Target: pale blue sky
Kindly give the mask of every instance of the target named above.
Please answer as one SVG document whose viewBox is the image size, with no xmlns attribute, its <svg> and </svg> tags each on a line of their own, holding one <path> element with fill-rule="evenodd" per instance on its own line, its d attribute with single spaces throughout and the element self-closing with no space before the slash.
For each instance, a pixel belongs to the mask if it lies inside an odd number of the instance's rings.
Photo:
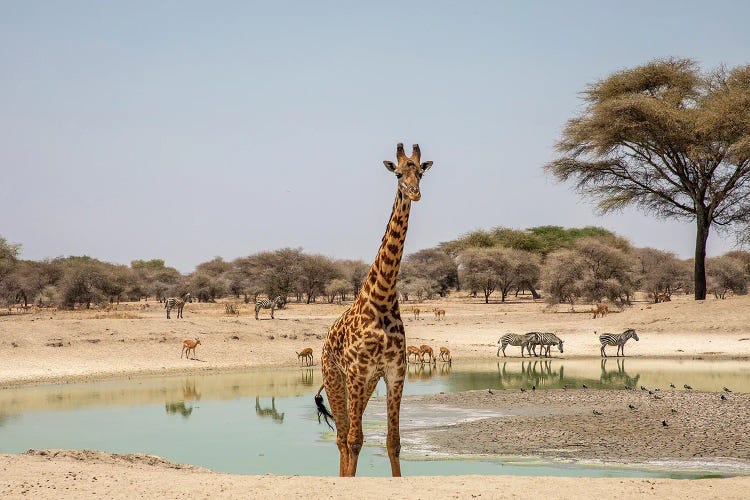
<svg viewBox="0 0 750 500">
<path fill-rule="evenodd" d="M 667 56 L 693 57 L 706 69 L 750 63 L 750 4 L 741 1 L 411 2 L 188 2 L 0 1 L 0 210 L 4 215 L 0 235 L 22 244 L 25 259 L 85 254 L 126 265 L 133 259 L 162 258 L 185 273 L 216 255 L 229 259 L 287 245 L 338 258 L 373 259 L 385 226 L 397 184 L 381 161 L 394 158 L 396 142 L 420 143 L 424 159 L 435 163 L 422 182 L 423 200 L 413 206 L 406 252 L 430 247 L 476 228 L 601 225 L 630 239 L 636 246 L 653 246 L 691 257 L 694 243 L 694 225 L 648 218 L 634 211 L 600 217 L 567 186 L 554 182 L 542 172 L 566 121 L 582 108 L 578 93 L 588 84 L 620 69 Z M 708 253 L 715 255 L 732 248 L 733 238 L 712 236 Z"/>
</svg>

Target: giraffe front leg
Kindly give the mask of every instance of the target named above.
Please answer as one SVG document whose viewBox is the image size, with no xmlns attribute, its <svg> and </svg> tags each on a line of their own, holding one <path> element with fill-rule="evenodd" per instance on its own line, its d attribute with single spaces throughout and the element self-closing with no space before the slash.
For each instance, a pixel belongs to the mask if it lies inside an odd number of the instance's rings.
<svg viewBox="0 0 750 500">
<path fill-rule="evenodd" d="M 400 460 L 400 453 L 401 449 L 400 440 L 400 430 L 399 426 L 400 416 L 400 406 L 404 384 L 403 373 L 400 376 L 392 377 L 392 379 L 386 379 L 387 391 L 387 413 L 388 413 L 386 446 L 391 466 L 393 477 L 401 477 Z"/>
<path fill-rule="evenodd" d="M 340 454 L 340 464 L 339 473 L 341 477 L 346 476 L 349 466 L 349 452 L 347 444 L 347 439 L 350 425 L 349 420 L 347 400 L 346 386 L 341 373 L 332 368 L 327 368 L 328 364 L 324 358 L 323 365 L 323 371 L 324 385 L 330 408 L 333 415 L 337 434 L 336 441 Z"/>
</svg>

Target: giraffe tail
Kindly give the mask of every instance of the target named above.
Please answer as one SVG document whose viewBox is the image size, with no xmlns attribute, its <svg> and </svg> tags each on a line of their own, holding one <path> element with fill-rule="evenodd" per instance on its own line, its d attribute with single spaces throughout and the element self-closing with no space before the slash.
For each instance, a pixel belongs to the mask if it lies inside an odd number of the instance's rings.
<svg viewBox="0 0 750 500">
<path fill-rule="evenodd" d="M 321 394 L 324 388 L 322 385 L 318 392 L 314 398 L 317 409 L 319 424 L 322 416 L 326 423 L 333 431 L 334 427 L 330 423 L 329 419 L 333 419 L 333 416 L 330 412 L 326 407 L 324 403 L 323 397 Z"/>
</svg>

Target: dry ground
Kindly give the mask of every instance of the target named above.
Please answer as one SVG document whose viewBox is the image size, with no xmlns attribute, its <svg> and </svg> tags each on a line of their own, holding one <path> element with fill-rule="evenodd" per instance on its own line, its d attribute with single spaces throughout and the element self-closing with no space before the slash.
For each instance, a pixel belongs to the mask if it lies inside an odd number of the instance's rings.
<svg viewBox="0 0 750 500">
<path fill-rule="evenodd" d="M 340 304 L 290 304 L 271 321 L 266 310 L 261 312 L 262 321 L 255 321 L 252 308 L 242 305 L 240 317 L 225 315 L 223 304 L 186 304 L 183 320 L 167 320 L 161 304 L 150 302 L 148 308 L 142 304 L 121 304 L 116 311 L 37 311 L 0 317 L 0 347 L 4 357 L 0 369 L 0 387 L 4 386 L 144 374 L 186 373 L 209 370 L 232 370 L 264 366 L 293 366 L 298 363 L 295 351 L 311 346 L 318 361 L 327 326 L 345 309 Z M 554 331 L 566 340 L 564 357 L 599 357 L 598 332 L 620 332 L 629 326 L 637 330 L 641 341 L 627 343 L 626 354 L 633 357 L 750 359 L 750 296 L 696 302 L 684 296 L 666 304 L 639 304 L 596 320 L 581 305 L 575 313 L 564 307 L 551 309 L 527 299 L 485 305 L 475 298 L 457 297 L 417 305 L 423 312 L 417 321 L 410 315 L 412 304 L 401 305 L 409 343 L 450 347 L 455 364 L 467 359 L 494 358 L 498 336 L 507 332 Z M 405 489 L 403 481 L 360 477 L 354 481 L 325 478 L 233 476 L 131 456 L 123 458 L 107 454 L 69 451 L 58 454 L 0 455 L 0 497 L 52 498 L 103 495 L 110 497 L 263 497 L 274 491 L 286 496 L 375 497 L 391 494 L 416 497 L 526 496 L 528 485 L 516 478 L 463 476 L 446 478 L 409 478 Z M 680 418 L 671 420 L 668 430 L 639 427 L 622 431 L 635 441 L 641 435 L 669 452 L 717 456 L 732 448 L 728 437 L 705 425 L 707 420 L 719 421 L 709 396 L 693 395 L 695 405 L 666 398 L 657 404 L 635 400 L 636 410 L 627 409 L 624 392 L 613 395 L 610 402 L 588 401 L 576 391 L 555 391 L 542 396 L 569 410 L 581 404 L 579 413 L 572 412 L 578 431 L 566 437 L 556 456 L 610 457 L 616 449 L 596 431 L 602 418 L 586 414 L 594 403 L 606 418 L 627 419 L 630 411 L 641 412 L 649 422 L 664 414 L 664 405 L 676 406 Z M 750 488 L 750 478 L 690 481 L 675 480 L 540 478 L 533 482 L 557 498 L 671 496 L 742 498 Z M 475 424 L 487 427 L 458 426 L 452 431 L 465 451 L 499 453 L 516 452 L 544 455 L 551 452 L 532 440 L 515 450 L 504 445 L 493 419 Z M 548 414 L 517 418 L 518 434 L 555 421 Z M 195 360 L 179 358 L 183 338 L 200 338 Z M 702 438 L 716 444 L 678 450 L 678 443 Z M 462 404 L 482 404 L 482 394 L 455 395 Z M 446 320 L 438 322 L 430 312 L 436 305 L 446 310 Z M 747 457 L 746 437 L 738 437 L 739 451 L 734 456 Z M 481 433 L 495 433 L 498 442 L 479 440 Z M 625 453 L 624 460 L 645 458 Z M 524 399 L 506 401 L 512 408 Z M 669 439 L 682 432 L 684 440 Z M 517 397 L 510 393 L 498 397 Z"/>
</svg>

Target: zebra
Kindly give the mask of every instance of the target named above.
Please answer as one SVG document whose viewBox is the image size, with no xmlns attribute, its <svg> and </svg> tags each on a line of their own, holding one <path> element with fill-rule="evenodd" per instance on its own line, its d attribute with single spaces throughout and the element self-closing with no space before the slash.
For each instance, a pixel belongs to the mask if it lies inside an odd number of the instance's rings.
<svg viewBox="0 0 750 500">
<path fill-rule="evenodd" d="M 258 320 L 258 314 L 261 309 L 271 309 L 271 319 L 274 319 L 274 310 L 279 307 L 283 304 L 284 300 L 281 296 L 277 296 L 274 300 L 264 299 L 257 299 L 255 307 L 255 319 Z"/>
<path fill-rule="evenodd" d="M 601 344 L 601 357 L 607 357 L 605 350 L 607 345 L 613 346 L 616 345 L 618 346 L 616 357 L 618 357 L 621 351 L 624 358 L 624 345 L 628 339 L 633 338 L 637 341 L 640 339 L 633 328 L 625 330 L 622 334 L 616 334 L 604 333 L 599 336 L 599 340 Z"/>
<path fill-rule="evenodd" d="M 527 335 L 531 336 L 528 342 L 528 348 L 531 356 L 532 351 L 536 357 L 536 346 L 540 345 L 540 352 L 539 356 L 544 357 L 551 357 L 551 346 L 557 346 L 560 353 L 563 353 L 563 340 L 562 340 L 552 333 L 538 332 L 533 332 Z"/>
<path fill-rule="evenodd" d="M 167 319 L 171 319 L 170 313 L 173 308 L 177 308 L 177 318 L 183 318 L 183 309 L 185 304 L 190 298 L 190 293 L 187 293 L 180 298 L 176 297 L 171 297 L 165 300 L 165 304 L 164 306 L 166 310 Z"/>
<path fill-rule="evenodd" d="M 524 348 L 529 349 L 529 342 L 531 340 L 533 333 L 529 333 L 522 335 L 510 333 L 502 336 L 497 342 L 499 345 L 496 356 L 499 357 L 501 349 L 505 358 L 506 357 L 505 350 L 508 345 L 517 346 L 521 346 L 521 354 L 524 358 Z M 531 356 L 531 351 L 529 350 L 529 356 Z"/>
</svg>

